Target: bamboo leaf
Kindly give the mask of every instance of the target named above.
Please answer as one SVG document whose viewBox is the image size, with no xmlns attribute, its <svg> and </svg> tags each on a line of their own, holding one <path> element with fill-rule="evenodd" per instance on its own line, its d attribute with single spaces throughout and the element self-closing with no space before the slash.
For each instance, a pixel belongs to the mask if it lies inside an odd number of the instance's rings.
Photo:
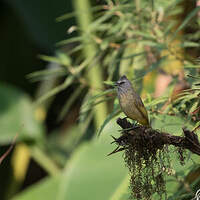
<svg viewBox="0 0 200 200">
<path fill-rule="evenodd" d="M 44 55 L 39 55 L 38 57 L 43 60 L 48 62 L 52 62 L 59 63 L 60 65 L 60 61 L 57 57 Z"/>
<path fill-rule="evenodd" d="M 68 13 L 56 18 L 57 23 L 58 22 L 62 22 L 61 21 L 69 19 L 76 16 L 78 13 L 79 12 L 70 12 L 72 13 Z M 92 13 L 93 12 L 96 12 L 102 10 L 103 8 L 103 6 L 101 5 L 99 6 L 95 6 L 91 8 Z"/>
<path fill-rule="evenodd" d="M 88 100 L 86 105 L 85 106 L 89 105 L 90 104 L 95 101 L 95 100 L 108 94 L 114 93 L 115 91 L 115 89 L 109 89 L 107 90 L 106 90 L 94 96 L 91 96 Z"/>
<path fill-rule="evenodd" d="M 35 104 L 37 105 L 40 104 L 46 100 L 54 95 L 55 95 L 65 89 L 74 81 L 75 77 L 73 76 L 69 76 L 69 77 L 65 79 L 64 83 L 61 84 L 48 92 L 38 99 Z"/>
<path fill-rule="evenodd" d="M 64 40 L 57 43 L 56 46 L 60 46 L 72 43 L 77 42 L 81 42 L 84 38 L 84 36 L 76 36 L 78 37 L 73 37 L 69 39 Z"/>
<path fill-rule="evenodd" d="M 54 69 L 47 69 L 38 71 L 31 73 L 26 76 L 28 79 L 32 79 L 40 77 L 54 76 L 58 77 L 56 76 L 65 76 L 67 73 L 66 69 L 62 68 L 56 68 Z"/>
</svg>

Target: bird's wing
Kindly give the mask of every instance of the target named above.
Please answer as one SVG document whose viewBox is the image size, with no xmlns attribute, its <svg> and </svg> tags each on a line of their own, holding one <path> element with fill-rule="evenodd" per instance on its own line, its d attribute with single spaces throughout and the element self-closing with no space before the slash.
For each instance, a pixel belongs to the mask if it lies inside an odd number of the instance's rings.
<svg viewBox="0 0 200 200">
<path fill-rule="evenodd" d="M 142 116 L 146 119 L 146 120 L 149 125 L 148 115 L 147 111 L 139 95 L 135 94 L 137 95 L 137 98 L 135 98 L 135 103 L 134 101 L 135 105 L 140 112 Z"/>
</svg>

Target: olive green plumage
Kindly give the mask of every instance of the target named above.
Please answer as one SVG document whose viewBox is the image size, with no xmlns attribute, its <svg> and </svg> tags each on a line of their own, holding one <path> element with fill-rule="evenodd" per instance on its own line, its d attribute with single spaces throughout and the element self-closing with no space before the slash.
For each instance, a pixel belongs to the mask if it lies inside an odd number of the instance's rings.
<svg viewBox="0 0 200 200">
<path fill-rule="evenodd" d="M 145 126 L 150 126 L 148 116 L 148 114 L 140 97 L 135 91 L 131 84 L 131 83 L 127 78 L 126 76 L 122 76 L 116 83 L 117 87 L 117 91 L 120 105 L 122 110 L 126 115 L 129 118 L 137 121 L 141 124 Z"/>
</svg>

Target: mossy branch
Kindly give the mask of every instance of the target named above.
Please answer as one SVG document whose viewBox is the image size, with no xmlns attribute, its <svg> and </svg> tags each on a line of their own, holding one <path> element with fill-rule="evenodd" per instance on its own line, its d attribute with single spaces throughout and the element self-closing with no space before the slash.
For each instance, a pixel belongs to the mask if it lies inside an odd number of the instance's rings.
<svg viewBox="0 0 200 200">
<path fill-rule="evenodd" d="M 162 149 L 164 145 L 173 145 L 173 146 L 188 150 L 195 154 L 200 155 L 200 144 L 197 135 L 192 131 L 190 131 L 185 128 L 183 128 L 183 132 L 184 136 L 175 136 L 169 133 L 161 132 L 148 127 L 140 126 L 133 127 L 133 125 L 125 119 L 117 118 L 117 123 L 120 127 L 124 129 L 123 133 L 119 138 L 115 139 L 114 143 L 115 142 L 120 146 L 121 146 L 126 149 L 126 145 L 132 144 L 134 145 L 139 142 L 141 146 L 139 147 L 140 149 L 145 146 L 146 148 L 148 144 L 153 149 L 150 151 L 155 151 L 159 149 Z"/>
<path fill-rule="evenodd" d="M 162 132 L 155 130 L 150 127 L 139 126 L 132 124 L 125 119 L 118 118 L 117 123 L 123 130 L 121 135 L 118 139 L 112 136 L 114 140 L 112 143 L 116 143 L 118 145 L 116 149 L 108 155 L 116 153 L 120 151 L 124 151 L 124 158 L 126 165 L 129 169 L 130 173 L 130 181 L 131 197 L 138 200 L 145 199 L 152 199 L 151 197 L 156 193 L 159 195 L 160 199 L 167 199 L 166 186 L 166 182 L 165 175 L 173 175 L 173 169 L 171 168 L 170 155 L 168 148 L 169 145 L 173 145 L 174 147 L 178 148 L 177 152 L 179 157 L 180 163 L 184 164 L 185 155 L 184 154 L 184 150 L 188 150 L 195 154 L 200 155 L 200 144 L 197 135 L 192 131 L 187 130 L 186 128 L 183 128 L 183 136 L 175 136 L 168 133 Z"/>
</svg>

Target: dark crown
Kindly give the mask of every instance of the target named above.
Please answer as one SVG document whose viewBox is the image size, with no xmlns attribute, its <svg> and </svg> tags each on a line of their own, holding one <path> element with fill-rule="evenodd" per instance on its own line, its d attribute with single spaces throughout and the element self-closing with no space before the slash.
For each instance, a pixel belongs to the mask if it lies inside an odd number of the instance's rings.
<svg viewBox="0 0 200 200">
<path fill-rule="evenodd" d="M 123 76 L 121 76 L 119 80 L 127 80 L 127 78 L 124 74 Z"/>
</svg>

